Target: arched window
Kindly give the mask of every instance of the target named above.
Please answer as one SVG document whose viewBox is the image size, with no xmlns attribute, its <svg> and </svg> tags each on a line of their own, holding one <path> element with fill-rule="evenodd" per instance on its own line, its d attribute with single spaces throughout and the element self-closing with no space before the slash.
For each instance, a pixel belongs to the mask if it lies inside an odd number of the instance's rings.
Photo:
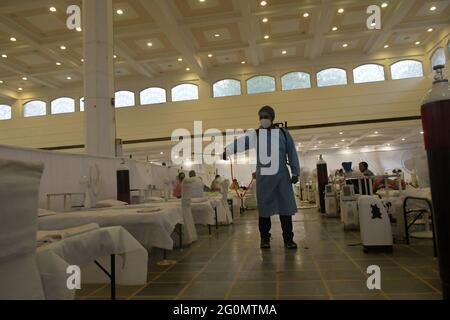
<svg viewBox="0 0 450 320">
<path fill-rule="evenodd" d="M 299 89 L 304 89 L 311 88 L 311 83 L 310 76 L 308 73 L 302 72 L 292 72 L 284 75 L 281 79 L 282 85 L 282 89 L 283 91 Z"/>
<path fill-rule="evenodd" d="M 392 79 L 395 80 L 411 78 L 418 77 L 423 77 L 423 69 L 422 64 L 420 61 L 412 60 L 404 60 L 395 63 L 391 65 L 391 71 Z"/>
<path fill-rule="evenodd" d="M 198 86 L 193 84 L 181 84 L 172 88 L 171 92 L 172 94 L 172 101 L 176 102 L 181 101 L 197 100 L 199 99 L 199 95 Z"/>
<path fill-rule="evenodd" d="M 135 97 L 134 92 L 128 91 L 119 91 L 115 93 L 115 108 L 119 108 L 135 106 Z"/>
<path fill-rule="evenodd" d="M 33 101 L 27 102 L 24 106 L 24 117 L 28 117 L 43 116 L 47 114 L 46 105 L 46 103 L 42 101 L 39 101 L 35 100 L 37 101 Z"/>
<path fill-rule="evenodd" d="M 75 112 L 75 100 L 71 98 L 66 97 L 62 97 L 54 100 L 51 103 L 51 114 L 57 114 L 70 113 Z"/>
<path fill-rule="evenodd" d="M 149 88 L 145 89 L 140 92 L 140 104 L 142 105 L 146 105 L 164 103 L 167 101 L 166 98 L 166 90 L 161 88 L 155 87 L 151 88 Z"/>
<path fill-rule="evenodd" d="M 247 93 L 249 94 L 253 94 L 270 92 L 274 92 L 276 89 L 275 82 L 275 78 L 271 76 L 256 76 L 247 80 Z"/>
<path fill-rule="evenodd" d="M 353 70 L 353 73 L 354 83 L 362 83 L 373 82 L 384 81 L 385 79 L 384 67 L 383 65 L 373 64 L 366 64 L 358 67 Z"/>
<path fill-rule="evenodd" d="M 324 87 L 342 85 L 346 85 L 347 83 L 347 75 L 346 70 L 337 68 L 329 68 L 331 69 L 326 69 L 321 71 L 317 73 L 317 83 L 318 87 Z"/>
<path fill-rule="evenodd" d="M 0 121 L 3 120 L 7 120 L 11 119 L 12 116 L 11 111 L 11 106 L 7 105 L 0 105 Z"/>
<path fill-rule="evenodd" d="M 84 97 L 81 97 L 79 101 L 80 105 L 80 111 L 83 112 L 84 112 L 85 108 Z"/>
<path fill-rule="evenodd" d="M 438 65 L 445 65 L 446 63 L 445 51 L 444 48 L 439 48 L 437 49 L 436 49 L 431 58 L 431 63 L 433 68 L 434 67 Z"/>
<path fill-rule="evenodd" d="M 215 82 L 213 85 L 213 97 L 219 97 L 236 96 L 241 95 L 241 82 L 237 80 L 231 79 L 225 79 Z"/>
</svg>

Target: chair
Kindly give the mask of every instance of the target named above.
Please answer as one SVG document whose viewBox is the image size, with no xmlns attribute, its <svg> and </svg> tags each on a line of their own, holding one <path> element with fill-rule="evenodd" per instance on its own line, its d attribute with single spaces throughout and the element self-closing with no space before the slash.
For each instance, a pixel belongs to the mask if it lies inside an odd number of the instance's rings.
<svg viewBox="0 0 450 320">
<path fill-rule="evenodd" d="M 221 184 L 222 204 L 224 210 L 227 218 L 227 223 L 230 224 L 233 222 L 233 216 L 230 210 L 228 203 L 228 193 L 230 185 L 230 181 L 228 179 L 224 179 Z"/>
<path fill-rule="evenodd" d="M 181 199 L 183 218 L 184 222 L 183 229 L 183 242 L 188 243 L 192 242 L 197 241 L 198 237 L 192 214 L 191 206 L 192 198 L 192 188 L 196 181 L 192 178 L 184 178 L 182 185 L 182 199 Z"/>
<path fill-rule="evenodd" d="M 40 300 L 45 299 L 42 283 L 36 259 L 36 241 L 38 206 L 39 188 L 43 168 L 42 164 L 0 159 L 0 260 L 0 300 Z"/>
</svg>

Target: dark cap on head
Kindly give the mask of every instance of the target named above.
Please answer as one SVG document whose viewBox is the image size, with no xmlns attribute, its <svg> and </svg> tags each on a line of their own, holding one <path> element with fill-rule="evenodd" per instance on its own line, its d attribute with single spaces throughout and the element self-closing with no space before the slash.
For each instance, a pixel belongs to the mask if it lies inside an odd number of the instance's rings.
<svg viewBox="0 0 450 320">
<path fill-rule="evenodd" d="M 263 115 L 269 116 L 273 121 L 275 118 L 275 112 L 273 108 L 269 106 L 263 106 L 259 111 L 258 115 L 261 117 Z"/>
</svg>

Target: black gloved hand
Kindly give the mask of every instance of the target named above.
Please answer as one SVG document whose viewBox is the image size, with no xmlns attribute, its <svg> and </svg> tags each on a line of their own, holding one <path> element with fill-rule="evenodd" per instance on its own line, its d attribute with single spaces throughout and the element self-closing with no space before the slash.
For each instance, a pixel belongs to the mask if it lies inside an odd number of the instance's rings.
<svg viewBox="0 0 450 320">
<path fill-rule="evenodd" d="M 299 177 L 297 176 L 292 176 L 291 181 L 293 185 L 294 183 L 294 185 L 298 183 L 299 179 Z"/>
<path fill-rule="evenodd" d="M 224 151 L 222 157 L 222 158 L 225 162 L 228 158 L 226 152 L 227 151 Z"/>
</svg>

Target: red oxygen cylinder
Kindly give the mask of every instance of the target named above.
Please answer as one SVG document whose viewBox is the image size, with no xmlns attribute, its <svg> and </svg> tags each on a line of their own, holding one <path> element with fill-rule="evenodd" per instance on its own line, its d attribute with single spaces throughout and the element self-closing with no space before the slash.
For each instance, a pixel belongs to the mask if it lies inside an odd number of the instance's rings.
<svg viewBox="0 0 450 320">
<path fill-rule="evenodd" d="M 317 163 L 317 169 L 318 189 L 319 195 L 320 211 L 323 215 L 324 214 L 326 213 L 325 202 L 325 190 L 326 186 L 328 183 L 328 175 L 327 164 L 323 159 L 322 155 L 321 154 L 319 160 Z"/>
<path fill-rule="evenodd" d="M 450 90 L 448 80 L 444 80 L 443 71 L 444 66 L 437 66 L 433 68 L 436 72 L 435 80 L 432 88 L 425 98 L 422 104 L 421 111 L 425 143 L 425 147 L 427 151 L 433 206 L 433 221 L 435 228 L 435 233 L 443 291 L 443 296 L 446 301 L 450 296 L 450 216 L 449 189 L 448 187 L 450 180 Z"/>
</svg>

